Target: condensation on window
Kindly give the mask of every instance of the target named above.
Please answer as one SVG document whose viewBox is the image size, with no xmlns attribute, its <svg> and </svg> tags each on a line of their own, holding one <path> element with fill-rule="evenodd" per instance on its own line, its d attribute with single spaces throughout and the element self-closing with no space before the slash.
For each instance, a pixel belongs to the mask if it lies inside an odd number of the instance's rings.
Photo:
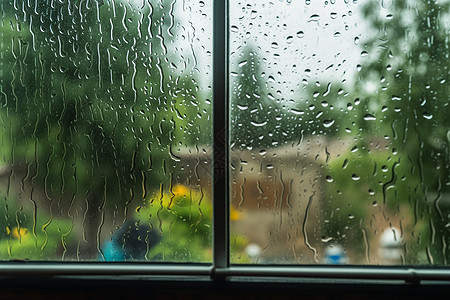
<svg viewBox="0 0 450 300">
<path fill-rule="evenodd" d="M 230 182 L 231 204 L 231 262 L 236 263 L 285 264 L 439 265 L 446 265 L 450 256 L 450 180 L 449 61 L 450 1 L 371 1 L 367 0 L 323 1 L 231 1 L 230 6 L 230 69 L 231 177 Z"/>
<path fill-rule="evenodd" d="M 207 262 L 212 260 L 211 225 L 212 221 L 211 178 L 211 50 L 212 4 L 202 1 L 147 1 L 139 0 L 29 1 L 1 1 L 0 7 L 0 179 L 0 259 L 54 260 Z"/>
</svg>

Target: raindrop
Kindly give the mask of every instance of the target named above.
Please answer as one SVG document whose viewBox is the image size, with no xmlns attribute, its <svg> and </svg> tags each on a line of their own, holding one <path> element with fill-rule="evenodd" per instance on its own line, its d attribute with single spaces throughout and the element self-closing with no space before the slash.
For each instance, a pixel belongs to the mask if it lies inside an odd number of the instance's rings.
<svg viewBox="0 0 450 300">
<path fill-rule="evenodd" d="M 433 117 L 433 115 L 429 113 L 425 112 L 424 111 L 423 116 L 424 118 L 428 120 L 432 119 Z"/>
<path fill-rule="evenodd" d="M 330 240 L 333 240 L 333 237 L 322 237 L 321 240 L 324 244 L 325 243 L 332 241 Z"/>
<path fill-rule="evenodd" d="M 331 19 L 336 19 L 337 17 L 337 13 L 335 12 L 331 12 L 330 15 Z"/>
<path fill-rule="evenodd" d="M 259 122 L 260 123 L 252 121 L 250 122 L 253 126 L 257 127 L 261 127 L 264 126 L 268 123 L 267 121 Z"/>
<path fill-rule="evenodd" d="M 354 40 L 354 44 L 357 45 L 358 45 L 360 41 L 359 37 L 355 37 Z"/>
<path fill-rule="evenodd" d="M 291 109 L 291 112 L 297 115 L 303 115 L 304 113 L 304 111 L 303 110 Z"/>
<path fill-rule="evenodd" d="M 375 121 L 376 119 L 377 118 L 373 115 L 371 114 L 367 114 L 364 116 L 364 120 L 369 121 Z"/>
<path fill-rule="evenodd" d="M 360 179 L 360 177 L 358 175 L 354 174 L 352 174 L 352 180 L 357 181 L 361 180 Z"/>
<path fill-rule="evenodd" d="M 288 44 L 291 44 L 293 41 L 294 37 L 292 36 L 288 36 L 286 40 Z"/>
<path fill-rule="evenodd" d="M 309 21 L 307 22 L 318 22 L 320 20 L 320 16 L 318 14 L 315 14 L 311 15 Z"/>
<path fill-rule="evenodd" d="M 362 51 L 361 54 L 362 57 L 368 56 L 368 52 L 366 51 Z"/>
<path fill-rule="evenodd" d="M 273 42 L 272 44 L 271 42 L 271 47 L 274 49 L 278 49 L 279 47 L 278 43 L 277 42 Z"/>
<path fill-rule="evenodd" d="M 343 163 L 342 168 L 345 169 L 347 168 L 349 162 L 348 159 L 345 159 Z"/>
<path fill-rule="evenodd" d="M 331 183 L 332 181 L 333 183 L 333 178 L 329 175 L 326 176 L 326 181 Z"/>
<path fill-rule="evenodd" d="M 304 33 L 303 31 L 298 31 L 296 34 L 297 37 L 299 38 L 303 38 L 305 34 Z"/>
<path fill-rule="evenodd" d="M 335 120 L 324 120 L 323 123 L 324 127 L 328 128 L 332 126 L 334 124 Z"/>
<path fill-rule="evenodd" d="M 240 68 L 247 64 L 249 62 L 246 60 L 239 62 L 238 67 Z"/>
</svg>

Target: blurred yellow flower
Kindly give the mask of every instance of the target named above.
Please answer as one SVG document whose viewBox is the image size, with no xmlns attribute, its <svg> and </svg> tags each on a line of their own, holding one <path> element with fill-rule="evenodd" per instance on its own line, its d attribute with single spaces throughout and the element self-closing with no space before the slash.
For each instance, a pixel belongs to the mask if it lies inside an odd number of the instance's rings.
<svg viewBox="0 0 450 300">
<path fill-rule="evenodd" d="M 14 227 L 11 231 L 8 226 L 7 228 L 6 226 L 6 230 L 8 235 L 11 234 L 14 238 L 19 239 L 20 239 L 28 235 L 28 229 L 24 228 L 22 228 Z"/>
<path fill-rule="evenodd" d="M 230 220 L 233 221 L 239 220 L 241 217 L 241 213 L 231 205 L 230 208 Z"/>
<path fill-rule="evenodd" d="M 176 184 L 172 189 L 172 193 L 176 196 L 187 196 L 189 192 L 189 189 L 185 186 L 180 184 Z"/>
</svg>

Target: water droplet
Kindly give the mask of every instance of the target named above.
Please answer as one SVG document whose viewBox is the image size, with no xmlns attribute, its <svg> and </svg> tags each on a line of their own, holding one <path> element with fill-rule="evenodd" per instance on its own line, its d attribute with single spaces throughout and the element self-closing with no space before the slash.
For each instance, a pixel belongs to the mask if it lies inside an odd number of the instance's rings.
<svg viewBox="0 0 450 300">
<path fill-rule="evenodd" d="M 273 42 L 272 44 L 271 42 L 271 47 L 274 49 L 278 49 L 279 47 L 278 43 L 277 42 Z"/>
<path fill-rule="evenodd" d="M 361 180 L 360 179 L 360 177 L 358 175 L 354 174 L 352 174 L 352 180 L 357 181 Z"/>
<path fill-rule="evenodd" d="M 368 190 L 369 194 L 369 195 L 373 196 L 375 193 L 372 189 L 370 189 Z"/>
<path fill-rule="evenodd" d="M 288 36 L 286 40 L 288 44 L 292 43 L 294 38 L 293 36 Z"/>
<path fill-rule="evenodd" d="M 349 220 L 350 219 L 354 219 L 355 217 L 356 216 L 349 214 L 351 215 L 348 215 Z"/>
<path fill-rule="evenodd" d="M 392 14 L 388 14 L 387 16 L 386 14 L 386 19 L 390 20 L 393 19 L 393 15 Z"/>
<path fill-rule="evenodd" d="M 361 53 L 361 57 L 363 57 L 368 56 L 368 52 L 366 51 L 362 51 Z"/>
<path fill-rule="evenodd" d="M 305 34 L 304 33 L 303 31 L 298 31 L 296 34 L 297 37 L 299 38 L 303 38 Z"/>
<path fill-rule="evenodd" d="M 388 167 L 385 165 L 384 164 L 381 168 L 382 172 L 388 172 Z"/>
<path fill-rule="evenodd" d="M 429 113 L 425 112 L 424 111 L 423 116 L 424 118 L 428 120 L 432 119 L 433 117 L 433 115 Z"/>
<path fill-rule="evenodd" d="M 239 68 L 242 67 L 248 63 L 248 61 L 246 60 L 239 62 L 238 66 Z"/>
<path fill-rule="evenodd" d="M 377 118 L 373 115 L 371 114 L 367 114 L 364 116 L 364 120 L 369 121 L 375 121 L 376 119 Z"/>
<path fill-rule="evenodd" d="M 320 20 L 320 16 L 318 14 L 315 14 L 311 15 L 309 21 L 307 22 L 318 22 Z"/>
<path fill-rule="evenodd" d="M 326 176 L 326 181 L 331 183 L 332 181 L 333 183 L 333 178 L 329 175 Z"/>
<path fill-rule="evenodd" d="M 265 125 L 269 122 L 265 121 L 261 122 L 256 122 L 252 121 L 250 122 L 253 126 L 258 127 L 266 126 Z"/>
<path fill-rule="evenodd" d="M 357 45 L 358 45 L 360 41 L 359 37 L 355 37 L 354 40 L 354 44 Z"/>
<path fill-rule="evenodd" d="M 330 240 L 333 240 L 333 237 L 322 237 L 321 240 L 324 244 L 325 243 L 332 241 Z"/>
<path fill-rule="evenodd" d="M 343 163 L 342 168 L 345 169 L 347 168 L 349 162 L 348 159 L 345 159 Z"/>
<path fill-rule="evenodd" d="M 303 110 L 291 109 L 291 112 L 297 115 L 303 115 L 304 113 L 304 111 Z"/>
<path fill-rule="evenodd" d="M 330 15 L 331 20 L 332 19 L 336 19 L 337 17 L 337 13 L 335 12 L 331 12 Z"/>
<path fill-rule="evenodd" d="M 334 124 L 335 120 L 324 120 L 323 123 L 324 127 L 328 128 L 332 126 Z"/>
</svg>

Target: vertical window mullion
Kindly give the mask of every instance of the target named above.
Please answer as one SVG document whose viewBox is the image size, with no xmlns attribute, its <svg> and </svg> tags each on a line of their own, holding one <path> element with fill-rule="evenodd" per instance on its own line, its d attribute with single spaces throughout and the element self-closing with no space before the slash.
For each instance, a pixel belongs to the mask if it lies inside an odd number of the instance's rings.
<svg viewBox="0 0 450 300">
<path fill-rule="evenodd" d="M 213 196 L 213 229 L 214 248 L 213 265 L 214 269 L 221 268 L 227 268 L 229 265 L 229 222 L 228 188 L 229 184 L 228 163 L 229 159 L 228 155 L 229 135 L 228 118 L 229 114 L 228 97 L 228 30 L 227 26 L 228 12 L 228 0 L 215 0 L 213 4 L 213 112 L 213 168 L 214 173 Z"/>
</svg>

